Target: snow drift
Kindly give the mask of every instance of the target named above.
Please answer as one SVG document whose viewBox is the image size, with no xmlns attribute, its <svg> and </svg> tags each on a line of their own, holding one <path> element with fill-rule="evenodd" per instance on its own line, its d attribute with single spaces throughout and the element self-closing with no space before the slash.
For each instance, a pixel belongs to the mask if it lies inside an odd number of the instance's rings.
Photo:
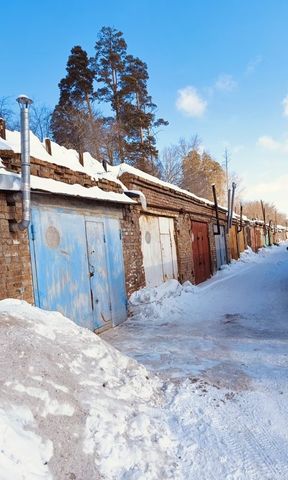
<svg viewBox="0 0 288 480">
<path fill-rule="evenodd" d="M 162 384 L 156 376 L 151 376 L 144 367 L 119 352 L 88 330 L 79 327 L 58 313 L 44 311 L 17 300 L 5 300 L 0 302 L 1 353 L 0 434 L 0 480 L 97 479 L 144 479 L 177 478 L 173 439 L 165 412 L 161 407 L 163 400 Z"/>
</svg>

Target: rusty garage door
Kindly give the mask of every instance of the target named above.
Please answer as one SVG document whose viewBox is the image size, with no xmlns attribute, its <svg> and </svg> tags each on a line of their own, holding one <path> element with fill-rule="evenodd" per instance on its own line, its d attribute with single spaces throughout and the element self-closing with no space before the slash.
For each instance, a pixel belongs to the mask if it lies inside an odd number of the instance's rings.
<svg viewBox="0 0 288 480">
<path fill-rule="evenodd" d="M 198 284 L 204 281 L 210 277 L 211 273 L 210 252 L 208 234 L 208 227 L 207 223 L 197 222 L 192 222 L 192 247 L 195 279 L 195 283 Z"/>
<path fill-rule="evenodd" d="M 237 260 L 238 260 L 239 256 L 239 252 L 237 238 L 237 227 L 234 225 L 233 224 L 229 231 L 229 238 L 230 254 L 232 259 Z"/>
<path fill-rule="evenodd" d="M 245 243 L 244 232 L 243 227 L 241 231 L 237 233 L 237 240 L 239 249 L 239 253 L 243 252 L 245 249 Z"/>
<path fill-rule="evenodd" d="M 145 275 L 146 285 L 150 287 L 158 286 L 167 280 L 173 278 L 177 279 L 178 274 L 176 248 L 174 236 L 174 225 L 173 218 L 144 215 L 140 216 L 141 243 Z"/>
</svg>

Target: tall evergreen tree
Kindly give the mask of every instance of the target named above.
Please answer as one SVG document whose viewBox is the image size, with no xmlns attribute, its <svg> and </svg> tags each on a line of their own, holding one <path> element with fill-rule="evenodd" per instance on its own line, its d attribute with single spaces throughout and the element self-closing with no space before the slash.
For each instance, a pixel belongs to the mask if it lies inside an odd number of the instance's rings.
<svg viewBox="0 0 288 480">
<path fill-rule="evenodd" d="M 124 100 L 122 117 L 127 139 L 127 149 L 131 161 L 137 166 L 151 173 L 158 173 L 156 161 L 158 155 L 155 138 L 153 131 L 154 127 L 158 127 L 161 125 L 166 125 L 169 123 L 161 119 L 155 119 L 155 113 L 156 107 L 148 93 L 147 84 L 149 77 L 146 63 L 142 62 L 139 58 L 131 55 L 126 55 L 125 70 L 122 80 L 122 89 Z"/>
<path fill-rule="evenodd" d="M 115 115 L 115 126 L 114 130 L 117 138 L 117 154 L 116 162 L 120 161 L 124 161 L 124 137 L 121 119 L 121 111 L 123 103 L 123 97 L 121 89 L 121 77 L 125 69 L 125 61 L 127 45 L 123 37 L 122 32 L 110 27 L 103 27 L 100 32 L 95 47 L 96 53 L 95 57 L 91 62 L 94 68 L 94 72 L 97 81 L 101 86 L 98 88 L 97 93 L 99 99 L 110 104 L 111 108 Z"/>
<path fill-rule="evenodd" d="M 60 103 L 61 101 L 65 103 L 70 101 L 75 107 L 86 110 L 92 117 L 92 104 L 95 98 L 95 95 L 93 85 L 95 74 L 89 63 L 88 54 L 79 46 L 74 46 L 71 51 L 71 55 L 69 56 L 66 69 L 67 73 L 66 77 L 61 80 L 59 85 L 60 91 Z"/>
<path fill-rule="evenodd" d="M 94 131 L 97 125 L 92 109 L 92 105 L 95 98 L 93 83 L 95 77 L 95 73 L 90 67 L 87 53 L 79 46 L 76 46 L 71 49 L 71 54 L 68 59 L 66 70 L 68 75 L 59 82 L 60 96 L 59 101 L 52 114 L 51 127 L 54 138 L 57 142 L 69 148 L 74 148 L 81 152 L 87 149 L 91 150 L 93 142 Z"/>
<path fill-rule="evenodd" d="M 118 149 L 116 161 L 127 161 L 147 171 L 155 173 L 157 166 L 156 160 L 158 156 L 153 128 L 168 123 L 161 119 L 155 120 L 155 107 L 147 90 L 147 82 L 148 78 L 147 65 L 138 58 L 127 54 L 127 46 L 122 33 L 110 27 L 103 27 L 95 46 L 96 52 L 95 58 L 93 63 L 97 80 L 101 85 L 97 92 L 98 98 L 109 103 L 115 116 Z"/>
</svg>

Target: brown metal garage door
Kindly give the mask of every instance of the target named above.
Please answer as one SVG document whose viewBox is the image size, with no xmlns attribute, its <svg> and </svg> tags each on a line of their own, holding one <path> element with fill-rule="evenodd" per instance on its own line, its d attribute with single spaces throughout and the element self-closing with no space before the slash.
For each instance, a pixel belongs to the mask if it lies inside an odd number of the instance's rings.
<svg viewBox="0 0 288 480">
<path fill-rule="evenodd" d="M 208 235 L 208 226 L 206 223 L 196 222 L 192 222 L 192 247 L 195 279 L 195 283 L 198 284 L 204 281 L 209 278 L 211 274 L 210 257 L 210 253 Z"/>
<path fill-rule="evenodd" d="M 232 259 L 237 260 L 239 259 L 239 252 L 237 238 L 237 227 L 234 225 L 233 224 L 229 231 L 229 238 L 230 254 Z"/>
</svg>

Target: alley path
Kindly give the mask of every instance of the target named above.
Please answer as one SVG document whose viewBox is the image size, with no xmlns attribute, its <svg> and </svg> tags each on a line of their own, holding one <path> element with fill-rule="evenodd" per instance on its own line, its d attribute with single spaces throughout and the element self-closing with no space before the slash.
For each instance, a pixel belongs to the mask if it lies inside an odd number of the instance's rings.
<svg viewBox="0 0 288 480">
<path fill-rule="evenodd" d="M 288 479 L 288 263 L 287 245 L 261 251 L 259 255 L 249 254 L 241 261 L 220 273 L 212 279 L 198 287 L 175 289 L 175 293 L 153 302 L 148 294 L 146 304 L 141 297 L 138 305 L 132 306 L 132 317 L 123 325 L 102 335 L 105 340 L 166 379 L 168 396 L 170 391 L 169 410 L 174 416 L 176 434 L 181 440 L 182 450 L 178 453 L 182 463 L 182 478 L 208 480 L 239 480 Z"/>
<path fill-rule="evenodd" d="M 253 379 L 259 381 L 280 375 L 288 357 L 288 253 L 285 244 L 266 252 L 258 258 L 255 254 L 249 262 L 233 266 L 229 275 L 215 277 L 190 292 L 164 299 L 156 304 L 141 304 L 133 309 L 135 314 L 125 323 L 101 336 L 121 351 L 133 357 L 154 371 L 163 373 L 169 377 L 201 376 L 221 385 L 241 389 Z"/>
</svg>

